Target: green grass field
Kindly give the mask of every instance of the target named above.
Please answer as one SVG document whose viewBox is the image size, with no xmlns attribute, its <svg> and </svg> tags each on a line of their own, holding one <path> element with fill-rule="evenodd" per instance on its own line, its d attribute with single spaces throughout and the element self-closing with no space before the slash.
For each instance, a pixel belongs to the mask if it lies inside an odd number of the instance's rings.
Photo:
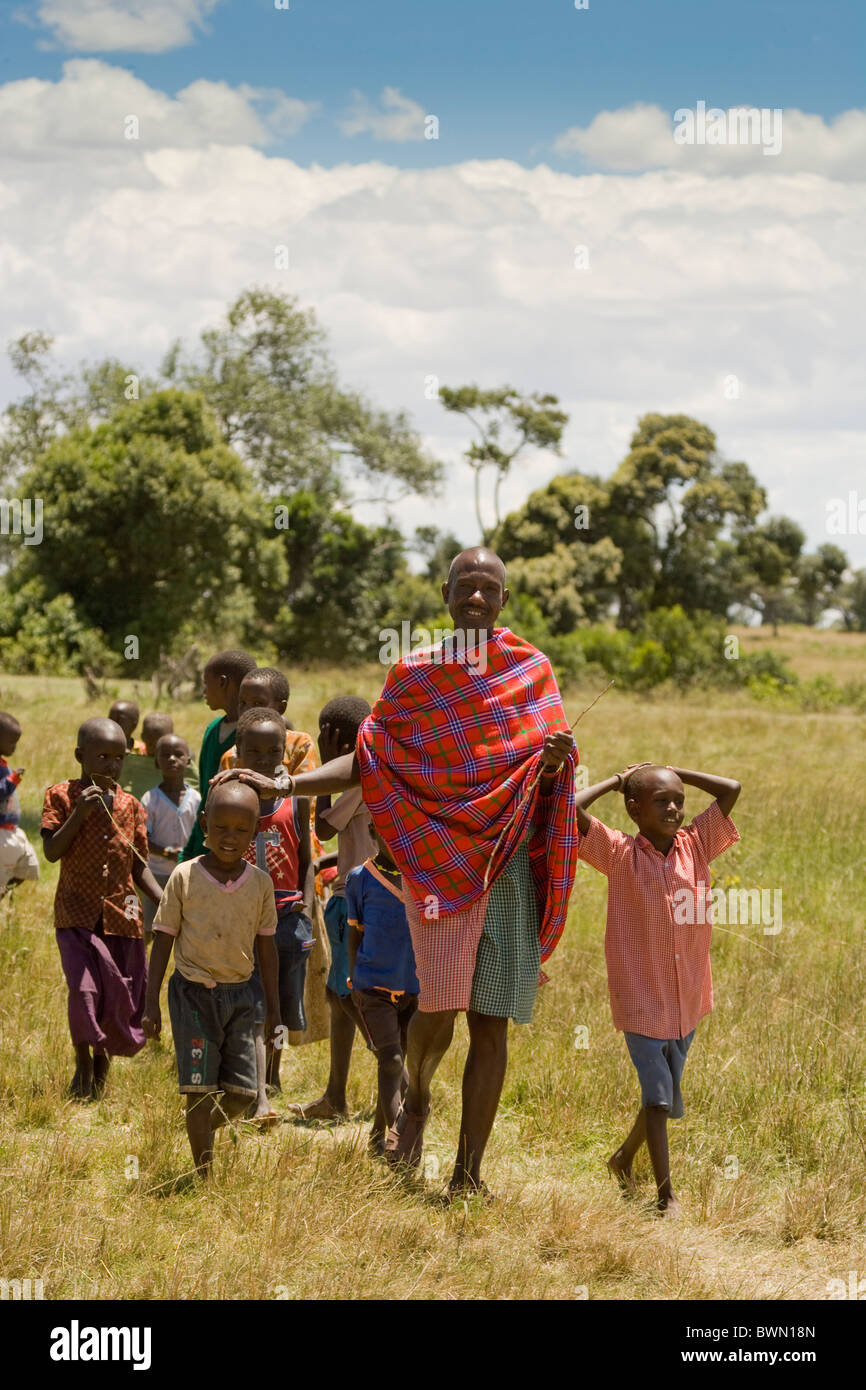
<svg viewBox="0 0 866 1390">
<path fill-rule="evenodd" d="M 866 909 L 860 884 L 866 828 L 864 717 L 850 713 L 798 714 L 736 695 L 639 698 L 613 690 L 579 729 L 581 754 L 593 780 L 644 757 L 736 775 L 744 787 L 735 815 L 742 842 L 715 864 L 719 884 L 782 890 L 785 926 L 775 936 L 743 924 L 714 932 L 715 1013 L 701 1023 L 685 1072 L 686 1118 L 671 1125 L 672 1171 L 684 1210 L 679 1223 L 654 1221 L 643 1203 L 621 1200 L 604 1164 L 638 1107 L 635 1080 L 622 1038 L 611 1026 L 604 968 L 605 882 L 585 865 L 578 870 L 568 925 L 530 1027 L 512 1030 L 509 1070 L 485 1173 L 499 1202 L 446 1208 L 438 1201 L 456 1146 L 465 1025 L 434 1082 L 426 1183 L 404 1186 L 367 1158 L 364 1141 L 374 1098 L 373 1059 L 356 1043 L 350 1087 L 352 1122 L 327 1129 L 284 1124 L 272 1133 L 221 1137 L 212 1184 L 172 1185 L 190 1166 L 169 1036 L 134 1059 L 116 1061 L 104 1101 L 84 1107 L 64 1100 L 73 1064 L 65 1017 L 65 988 L 51 926 L 56 867 L 0 904 L 0 1277 L 42 1279 L 46 1298 L 594 1298 L 825 1298 L 829 1281 L 866 1268 L 866 1049 L 862 1023 L 866 976 Z M 79 682 L 0 675 L 0 700 L 25 726 L 16 761 L 28 767 L 21 791 L 28 832 L 37 841 L 42 789 L 73 772 L 74 729 L 91 712 Z M 803 673 L 832 672 L 842 679 L 866 675 L 864 639 L 785 632 L 779 646 Z M 289 712 L 296 726 L 314 731 L 324 699 L 347 688 L 374 697 L 382 671 L 297 673 Z M 292 1049 L 283 1065 L 284 1101 L 318 1096 L 327 1075 L 327 1043 Z M 202 705 L 174 706 L 176 727 L 197 745 L 207 715 Z M 595 807 L 602 818 L 627 829 L 621 800 L 610 796 Z M 595 691 L 565 692 L 572 719 Z M 708 798 L 689 790 L 686 810 L 694 814 Z M 651 1197 L 649 1164 L 643 1156 L 642 1196 Z"/>
</svg>

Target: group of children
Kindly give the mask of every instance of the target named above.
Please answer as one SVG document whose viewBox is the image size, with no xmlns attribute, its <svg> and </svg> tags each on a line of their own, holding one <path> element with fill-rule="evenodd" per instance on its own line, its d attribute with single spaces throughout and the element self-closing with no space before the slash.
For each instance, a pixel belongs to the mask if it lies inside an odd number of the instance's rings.
<svg viewBox="0 0 866 1390">
<path fill-rule="evenodd" d="M 315 802 L 288 794 L 290 774 L 318 765 L 313 739 L 285 722 L 289 683 L 275 668 L 259 668 L 245 651 L 224 651 L 211 658 L 204 670 L 204 698 L 215 714 L 202 739 L 196 791 L 190 749 L 164 713 L 148 714 L 135 741 L 139 710 L 126 700 L 80 726 L 74 755 L 81 774 L 46 790 L 41 824 L 45 858 L 61 865 L 54 910 L 56 937 L 69 993 L 68 1018 L 77 1063 L 69 1094 L 81 1100 L 102 1096 L 112 1055 L 132 1056 L 161 1031 L 160 993 L 170 956 L 175 953 L 167 1000 L 190 1145 L 197 1172 L 210 1171 L 215 1129 L 245 1115 L 265 1128 L 280 1121 L 270 1099 L 280 1088 L 280 1057 L 289 1031 L 305 1030 L 304 987 L 313 934 L 315 895 L 331 880 L 323 917 L 332 959 L 326 989 L 330 1018 L 330 1069 L 325 1093 L 312 1103 L 289 1105 L 286 1118 L 331 1119 L 347 1115 L 346 1086 L 356 1030 L 378 1061 L 378 1101 L 369 1140 L 370 1152 L 388 1158 L 384 1138 L 397 1119 L 405 1086 L 407 1032 L 418 1003 L 418 984 L 399 871 L 356 789 Z M 711 923 L 680 925 L 672 906 L 677 891 L 709 892 L 709 862 L 739 838 L 729 816 L 741 788 L 732 780 L 646 762 L 576 793 L 580 857 L 609 878 L 605 949 L 614 1026 L 622 1030 L 641 1085 L 641 1109 L 630 1133 L 608 1164 L 625 1191 L 634 1191 L 633 1159 L 647 1142 L 662 1213 L 676 1212 L 668 1159 L 666 1120 L 683 1114 L 680 1076 L 698 1021 L 713 1007 L 709 957 Z M 24 770 L 8 767 L 22 730 L 12 715 L 0 714 L 0 890 L 38 874 L 38 861 L 20 826 L 15 788 Z M 371 706 L 355 695 L 331 699 L 319 713 L 318 752 L 324 764 L 352 750 Z M 586 808 L 611 789 L 620 791 L 639 833 L 630 837 L 591 817 Z M 683 829 L 684 782 L 716 798 Z M 245 770 L 241 781 L 216 776 L 231 766 Z M 337 836 L 337 853 L 323 854 L 320 843 Z"/>
</svg>

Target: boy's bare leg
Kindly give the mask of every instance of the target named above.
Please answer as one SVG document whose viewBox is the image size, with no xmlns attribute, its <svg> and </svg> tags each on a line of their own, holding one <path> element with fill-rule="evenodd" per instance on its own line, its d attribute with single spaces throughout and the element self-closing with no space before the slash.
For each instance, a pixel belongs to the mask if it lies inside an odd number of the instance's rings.
<svg viewBox="0 0 866 1390">
<path fill-rule="evenodd" d="M 325 1092 L 319 1099 L 305 1104 L 293 1104 L 288 1107 L 290 1113 L 302 1119 L 323 1119 L 346 1118 L 348 1114 L 346 1090 L 356 1024 L 337 995 L 328 988 L 326 992 L 330 1014 L 330 1028 L 329 1039 L 330 1057 L 329 1076 Z"/>
<path fill-rule="evenodd" d="M 249 1103 L 247 1110 L 252 1112 L 252 1119 L 258 1119 L 276 1115 L 267 1095 L 266 1086 L 266 1052 L 264 1032 L 264 1025 L 256 1024 L 255 1031 L 257 1094 L 255 1101 Z"/>
<path fill-rule="evenodd" d="M 661 1106 L 647 1106 L 645 1114 L 646 1132 L 646 1140 L 657 1186 L 659 1211 L 666 1216 L 676 1215 L 679 1210 L 679 1205 L 671 1185 L 667 1131 L 668 1111 Z"/>
<path fill-rule="evenodd" d="M 89 1043 L 74 1044 L 76 1059 L 76 1068 L 68 1090 L 69 1096 L 75 1099 L 89 1099 L 92 1093 L 94 1074 L 93 1060 Z"/>
<path fill-rule="evenodd" d="M 608 1168 L 620 1184 L 624 1191 L 633 1192 L 636 1187 L 632 1166 L 635 1155 L 646 1139 L 646 1117 L 644 1108 L 640 1109 L 630 1133 L 608 1161 Z"/>
<path fill-rule="evenodd" d="M 432 1013 L 418 1011 L 413 1016 L 408 1028 L 406 1067 L 409 1078 L 404 1097 L 404 1108 L 413 1114 L 426 1116 L 430 1103 L 430 1087 L 432 1078 L 452 1040 L 456 1011 L 444 1011 Z"/>
<path fill-rule="evenodd" d="M 249 1105 L 250 1097 L 229 1093 L 208 1093 L 187 1094 L 186 1125 L 194 1162 L 199 1173 L 207 1177 L 211 1170 L 213 1154 L 213 1136 L 216 1129 L 242 1115 Z"/>
<path fill-rule="evenodd" d="M 213 1155 L 213 1131 L 211 1122 L 215 1099 L 215 1093 L 187 1093 L 186 1126 L 194 1163 L 198 1172 L 205 1177 L 209 1174 Z"/>
<path fill-rule="evenodd" d="M 481 1188 L 480 1165 L 497 1112 L 507 1065 L 507 1035 L 508 1019 L 485 1015 L 469 1010 L 467 1014 L 470 1042 L 463 1078 L 462 1095 L 463 1105 L 457 1157 L 450 1185 L 452 1189 Z"/>
<path fill-rule="evenodd" d="M 110 1055 L 104 1054 L 94 1054 L 93 1061 L 93 1079 L 92 1094 L 95 1099 L 100 1099 L 105 1091 L 110 1065 Z"/>
</svg>

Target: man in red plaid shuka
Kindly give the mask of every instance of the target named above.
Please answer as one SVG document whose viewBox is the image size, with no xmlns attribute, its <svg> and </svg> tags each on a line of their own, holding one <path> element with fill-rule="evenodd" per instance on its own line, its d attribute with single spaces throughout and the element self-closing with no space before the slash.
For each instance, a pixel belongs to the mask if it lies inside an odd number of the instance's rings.
<svg viewBox="0 0 866 1390">
<path fill-rule="evenodd" d="M 389 1161 L 419 1165 L 432 1078 L 451 1041 L 457 1011 L 466 1011 L 470 1041 L 463 1081 L 463 1114 L 451 1192 L 486 1191 L 480 1175 L 481 1159 L 494 1122 L 506 1068 L 508 1019 L 529 1023 L 541 969 L 561 937 L 577 859 L 573 766 L 577 754 L 549 660 L 532 645 L 495 623 L 508 598 L 503 563 L 493 552 L 477 548 L 458 555 L 441 590 L 454 623 L 454 638 L 395 662 L 372 713 L 360 728 L 356 752 L 293 778 L 293 795 L 334 793 L 360 783 L 374 823 L 400 871 L 420 987 L 420 1006 L 409 1028 L 406 1064 L 409 1080 L 401 1113 L 384 1146 Z"/>
</svg>

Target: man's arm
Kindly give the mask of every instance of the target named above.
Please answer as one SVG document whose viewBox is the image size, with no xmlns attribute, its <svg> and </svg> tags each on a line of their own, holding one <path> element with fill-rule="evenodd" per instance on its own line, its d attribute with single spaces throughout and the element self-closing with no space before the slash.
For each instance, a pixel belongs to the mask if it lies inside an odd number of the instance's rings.
<svg viewBox="0 0 866 1390">
<path fill-rule="evenodd" d="M 147 990 L 142 1027 L 146 1037 L 158 1039 L 161 1031 L 160 991 L 175 939 L 171 933 L 156 929 L 154 933 L 148 968 Z"/>
<path fill-rule="evenodd" d="M 576 792 L 575 802 L 578 827 L 579 831 L 584 834 L 589 831 L 593 818 L 587 814 L 585 808 L 603 795 L 614 790 L 620 790 L 623 784 L 623 774 L 618 773 L 585 789 L 581 789 Z"/>
<path fill-rule="evenodd" d="M 741 785 L 738 781 L 705 773 L 671 766 L 671 770 L 677 775 L 684 784 L 695 786 L 713 796 L 718 802 L 723 815 L 728 818 L 741 790 Z"/>
</svg>

